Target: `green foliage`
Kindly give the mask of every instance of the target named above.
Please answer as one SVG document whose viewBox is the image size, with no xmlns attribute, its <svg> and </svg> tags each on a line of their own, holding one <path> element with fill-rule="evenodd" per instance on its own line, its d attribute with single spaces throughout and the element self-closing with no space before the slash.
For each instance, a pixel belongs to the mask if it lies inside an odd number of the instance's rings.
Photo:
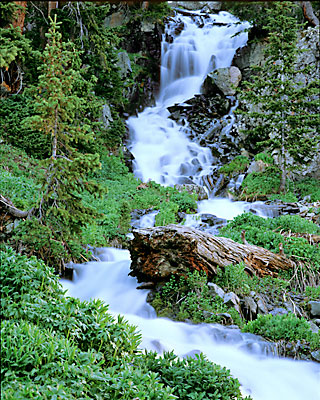
<svg viewBox="0 0 320 400">
<path fill-rule="evenodd" d="M 172 275 L 167 283 L 160 289 L 152 303 L 159 316 L 170 316 L 171 318 L 183 321 L 187 319 L 197 323 L 206 322 L 208 323 L 224 321 L 224 316 L 219 314 L 225 313 L 229 313 L 234 323 L 241 325 L 242 324 L 240 316 L 234 308 L 229 308 L 224 304 L 222 299 L 217 296 L 212 295 L 207 284 L 207 278 L 205 274 L 200 274 L 197 270 L 193 273 L 189 273 L 185 276 Z"/>
<path fill-rule="evenodd" d="M 50 28 L 47 35 L 48 41 L 43 54 L 43 63 L 39 68 L 40 75 L 37 90 L 40 94 L 35 94 L 35 102 L 34 107 L 36 114 L 25 119 L 25 126 L 31 127 L 44 132 L 52 139 L 52 151 L 51 158 L 46 160 L 43 164 L 46 169 L 46 175 L 42 183 L 42 195 L 37 214 L 38 219 L 44 222 L 54 232 L 59 232 L 60 236 L 67 238 L 80 231 L 82 226 L 88 222 L 93 213 L 92 209 L 85 207 L 79 194 L 85 190 L 96 194 L 100 189 L 96 183 L 87 179 L 87 174 L 100 166 L 98 155 L 81 153 L 78 149 L 79 145 L 93 140 L 94 135 L 88 120 L 82 114 L 85 97 L 78 97 L 75 93 L 75 85 L 81 84 L 82 80 L 79 70 L 80 66 L 79 54 L 66 43 L 61 42 L 61 35 L 58 31 L 59 25 L 56 21 L 51 20 Z"/>
<path fill-rule="evenodd" d="M 315 287 L 307 286 L 305 289 L 304 294 L 308 301 L 314 300 L 315 301 L 319 300 L 320 296 L 320 286 Z"/>
<path fill-rule="evenodd" d="M 180 359 L 171 352 L 164 353 L 163 357 L 159 357 L 155 352 L 148 352 L 142 357 L 141 362 L 146 368 L 159 374 L 160 381 L 174 389 L 173 394 L 182 400 L 193 399 L 212 399 L 235 400 L 239 400 L 243 398 L 240 391 L 240 385 L 238 380 L 232 377 L 228 369 L 219 367 L 206 359 L 205 356 L 196 354 L 195 358 L 189 357 Z"/>
<path fill-rule="evenodd" d="M 303 340 L 311 341 L 312 333 L 311 329 L 307 321 L 303 318 L 299 319 L 294 314 L 272 316 L 271 314 L 265 315 L 258 315 L 257 319 L 253 321 L 250 321 L 241 329 L 245 332 L 249 332 L 260 335 L 273 341 L 286 340 L 290 341 Z"/>
<path fill-rule="evenodd" d="M 265 28 L 268 32 L 268 41 L 265 51 L 266 61 L 264 66 L 255 68 L 259 73 L 253 76 L 252 82 L 245 82 L 245 89 L 241 93 L 240 98 L 250 104 L 249 110 L 241 112 L 255 120 L 254 126 L 249 130 L 250 134 L 257 138 L 271 149 L 276 150 L 281 154 L 281 191 L 285 191 L 285 183 L 287 172 L 287 154 L 294 158 L 296 168 L 299 163 L 307 161 L 314 153 L 317 140 L 316 135 L 316 128 L 319 123 L 319 99 L 317 85 L 319 81 L 314 81 L 304 84 L 298 81 L 298 74 L 310 72 L 308 67 L 298 71 L 295 64 L 297 57 L 301 52 L 296 45 L 299 26 L 296 17 L 291 13 L 298 6 L 291 2 L 275 2 L 273 9 L 266 9 Z"/>
<path fill-rule="evenodd" d="M 4 98 L 0 99 L 0 118 L 2 122 L 0 128 L 0 136 L 7 142 L 26 151 L 28 154 L 40 159 L 48 156 L 50 152 L 50 138 L 41 132 L 22 126 L 23 119 L 31 116 L 34 112 L 33 99 L 29 96 L 23 94 L 18 96 L 12 96 L 8 98 Z"/>
<path fill-rule="evenodd" d="M 23 176 L 18 177 L 4 170 L 0 169 L 0 191 L 2 195 L 10 199 L 16 207 L 25 210 L 32 208 L 36 204 L 39 199 L 39 191 L 40 185 L 36 185 L 33 179 L 27 178 Z"/>
<path fill-rule="evenodd" d="M 288 192 L 284 194 L 274 194 L 269 196 L 268 198 L 271 200 L 279 200 L 283 202 L 292 203 L 297 202 L 298 200 L 297 196 L 293 193 L 292 192 Z"/>
<path fill-rule="evenodd" d="M 242 262 L 238 264 L 232 264 L 224 268 L 218 268 L 217 273 L 213 281 L 227 291 L 232 291 L 238 294 L 249 294 L 252 289 L 254 288 L 253 281 L 248 275 L 245 271 L 245 264 Z"/>
<path fill-rule="evenodd" d="M 320 201 L 320 195 L 319 180 L 314 179 L 310 178 L 305 178 L 307 179 L 303 179 L 303 181 L 299 181 L 295 184 L 295 188 L 299 194 L 301 198 L 303 198 L 307 196 L 310 196 L 310 201 L 313 202 Z"/>
<path fill-rule="evenodd" d="M 258 161 L 260 160 L 267 164 L 273 164 L 274 162 L 274 161 L 273 157 L 269 154 L 265 152 L 261 152 L 261 153 L 256 154 L 254 158 L 255 158 L 256 161 Z"/>
<path fill-rule="evenodd" d="M 241 156 L 237 156 L 229 163 L 220 168 L 219 172 L 223 173 L 227 175 L 231 175 L 244 172 L 246 169 L 249 163 L 249 159 L 247 157 L 243 156 L 239 155 Z"/>
<path fill-rule="evenodd" d="M 9 68 L 10 64 L 18 59 L 23 61 L 27 53 L 31 53 L 30 41 L 23 36 L 19 27 L 14 28 L 12 25 L 10 27 L 4 28 L 0 28 L 0 45 L 1 49 L 0 62 L 0 68 Z"/>
<path fill-rule="evenodd" d="M 170 202 L 168 203 L 164 201 L 160 204 L 159 213 L 156 215 L 155 220 L 155 226 L 163 226 L 177 222 L 176 217 L 179 207 L 180 206 L 176 203 L 172 203 Z"/>
<path fill-rule="evenodd" d="M 247 175 L 243 181 L 241 186 L 242 190 L 241 195 L 240 194 L 241 199 L 252 200 L 258 197 L 264 197 L 268 195 L 278 193 L 280 189 L 281 177 L 281 171 L 277 166 L 271 165 L 261 172 L 253 172 Z"/>
</svg>

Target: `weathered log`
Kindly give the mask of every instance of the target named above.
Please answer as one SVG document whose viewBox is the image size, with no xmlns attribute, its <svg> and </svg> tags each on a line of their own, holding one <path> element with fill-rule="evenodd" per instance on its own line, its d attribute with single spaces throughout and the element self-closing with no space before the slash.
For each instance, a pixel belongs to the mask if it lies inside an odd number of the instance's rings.
<svg viewBox="0 0 320 400">
<path fill-rule="evenodd" d="M 218 237 L 192 228 L 176 225 L 167 225 L 169 226 L 133 230 L 134 239 L 130 242 L 131 264 L 131 275 L 136 276 L 139 282 L 159 281 L 166 280 L 172 274 L 185 274 L 190 271 L 196 270 L 205 272 L 209 278 L 215 275 L 218 267 L 224 267 L 244 261 L 248 270 L 258 276 L 271 276 L 276 277 L 281 270 L 289 270 L 295 266 L 294 262 L 285 257 L 258 246 L 238 243 L 228 238 Z"/>
<path fill-rule="evenodd" d="M 33 208 L 27 211 L 23 211 L 15 207 L 11 201 L 0 194 L 0 210 L 2 209 L 14 217 L 19 218 L 25 218 L 30 215 L 31 215 L 34 209 Z"/>
</svg>

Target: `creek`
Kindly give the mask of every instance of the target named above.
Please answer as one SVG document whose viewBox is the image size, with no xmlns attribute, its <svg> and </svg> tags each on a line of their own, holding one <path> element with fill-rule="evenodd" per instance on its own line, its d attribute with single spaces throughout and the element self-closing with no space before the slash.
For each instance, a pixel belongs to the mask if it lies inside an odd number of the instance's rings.
<svg viewBox="0 0 320 400">
<path fill-rule="evenodd" d="M 100 261 L 74 266 L 74 280 L 62 282 L 69 295 L 83 299 L 100 298 L 108 304 L 110 312 L 114 314 L 122 313 L 127 320 L 138 327 L 142 334 L 141 348 L 154 350 L 160 353 L 166 350 L 173 350 L 179 356 L 191 355 L 202 352 L 212 361 L 228 368 L 234 376 L 239 379 L 243 392 L 252 396 L 254 400 L 320 400 L 320 366 L 312 362 L 296 361 L 277 357 L 273 345 L 259 337 L 251 334 L 245 334 L 235 327 L 226 327 L 216 324 L 206 324 L 196 325 L 157 318 L 154 310 L 146 301 L 148 290 L 136 290 L 137 282 L 135 278 L 128 276 L 130 269 L 130 253 L 126 250 L 106 248 L 96 250 L 96 255 Z M 191 183 L 200 185 L 212 171 L 213 161 L 210 149 L 203 147 L 195 140 L 190 140 L 190 129 L 187 123 L 182 126 L 170 119 L 167 107 L 184 102 L 200 92 L 202 83 L 208 72 L 215 68 L 229 67 L 237 49 L 246 44 L 248 23 L 241 23 L 229 13 L 221 12 L 217 15 L 177 16 L 168 20 L 162 43 L 161 78 L 159 95 L 155 106 L 147 108 L 136 117 L 129 117 L 128 124 L 130 135 L 129 147 L 134 157 L 134 170 L 137 177 L 146 183 L 149 179 L 165 185 Z M 206 213 L 215 215 L 220 218 L 231 219 L 245 211 L 254 208 L 261 215 L 266 215 L 266 209 L 261 207 L 261 203 L 251 204 L 212 197 L 209 192 L 209 199 L 198 203 L 198 214 Z M 154 213 L 143 218 L 136 224 L 145 227 L 154 225 Z M 190 217 L 188 224 L 196 227 L 197 218 Z"/>
</svg>

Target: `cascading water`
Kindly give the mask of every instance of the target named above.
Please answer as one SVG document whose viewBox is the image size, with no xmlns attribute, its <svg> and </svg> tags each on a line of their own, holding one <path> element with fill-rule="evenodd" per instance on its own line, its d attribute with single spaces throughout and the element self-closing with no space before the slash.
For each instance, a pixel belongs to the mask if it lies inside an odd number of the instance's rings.
<svg viewBox="0 0 320 400">
<path fill-rule="evenodd" d="M 320 400 L 320 367 L 316 363 L 279 359 L 273 355 L 274 349 L 271 344 L 254 335 L 241 333 L 238 329 L 229 328 L 214 324 L 194 325 L 174 322 L 167 319 L 157 318 L 151 306 L 146 303 L 147 290 L 136 290 L 137 282 L 135 278 L 128 276 L 130 265 L 130 254 L 127 250 L 101 249 L 98 256 L 101 261 L 75 266 L 74 282 L 63 281 L 65 288 L 69 290 L 69 295 L 83 299 L 100 298 L 110 305 L 110 312 L 124 314 L 127 320 L 137 326 L 143 337 L 141 347 L 158 351 L 172 350 L 180 356 L 191 355 L 198 352 L 204 352 L 209 359 L 230 369 L 233 375 L 240 380 L 243 390 L 257 400 Z M 169 114 L 167 107 L 178 102 L 183 102 L 200 91 L 201 84 L 206 74 L 214 66 L 218 68 L 229 66 L 237 48 L 245 44 L 247 35 L 243 33 L 233 36 L 249 25 L 240 23 L 230 14 L 221 12 L 217 15 L 190 17 L 181 16 L 170 20 L 164 38 L 173 37 L 172 44 L 163 39 L 161 77 L 161 88 L 156 106 L 145 110 L 137 117 L 131 117 L 128 122 L 131 134 L 131 150 L 135 158 L 135 174 L 144 181 L 150 179 L 166 185 L 191 182 L 200 183 L 202 177 L 210 173 L 212 168 L 212 157 L 209 150 L 188 139 L 189 130 L 187 126 L 181 127 L 168 118 Z M 210 199 L 199 203 L 199 212 L 211 213 L 224 218 L 230 219 L 239 214 L 248 206 L 245 202 L 233 203 L 224 199 Z M 154 223 L 154 213 L 143 218 L 140 223 L 145 227 Z M 183 31 L 175 33 L 177 26 L 183 27 Z"/>
</svg>

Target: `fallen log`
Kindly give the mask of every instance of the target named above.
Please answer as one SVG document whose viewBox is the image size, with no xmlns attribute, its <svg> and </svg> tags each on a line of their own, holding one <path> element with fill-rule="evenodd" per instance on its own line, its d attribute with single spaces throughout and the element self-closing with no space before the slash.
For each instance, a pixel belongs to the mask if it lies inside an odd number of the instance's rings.
<svg viewBox="0 0 320 400">
<path fill-rule="evenodd" d="M 32 214 L 32 213 L 34 210 L 34 208 L 31 209 L 27 211 L 23 211 L 15 207 L 11 201 L 0 194 L 0 211 L 2 211 L 6 212 L 14 217 L 19 218 L 25 218 Z"/>
<path fill-rule="evenodd" d="M 138 229 L 133 231 L 134 238 L 130 243 L 129 247 L 132 261 L 130 275 L 136 276 L 139 282 L 153 282 L 164 281 L 172 274 L 185 274 L 192 270 L 204 271 L 209 278 L 215 275 L 218 267 L 224 267 L 244 261 L 249 273 L 259 276 L 268 276 L 276 277 L 281 270 L 289 270 L 295 266 L 294 262 L 285 257 L 260 247 L 247 244 L 241 244 L 227 238 L 214 236 L 210 234 L 191 228 L 178 225 L 170 225 L 152 228 Z"/>
</svg>

